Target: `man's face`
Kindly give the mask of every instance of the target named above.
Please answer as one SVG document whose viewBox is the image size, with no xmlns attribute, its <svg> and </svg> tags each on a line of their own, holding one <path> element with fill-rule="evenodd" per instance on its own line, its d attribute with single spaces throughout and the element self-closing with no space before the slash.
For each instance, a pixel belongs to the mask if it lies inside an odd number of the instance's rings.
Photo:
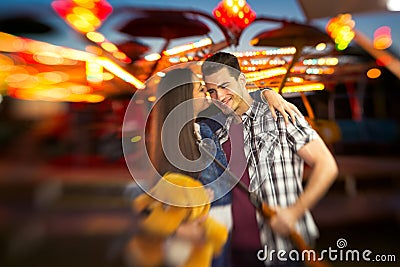
<svg viewBox="0 0 400 267">
<path fill-rule="evenodd" d="M 212 99 L 218 101 L 214 101 L 217 107 L 218 107 L 226 114 L 233 112 L 238 109 L 239 106 L 242 101 L 241 92 L 241 87 L 239 81 L 234 77 L 230 74 L 227 68 L 223 68 L 216 72 L 208 76 L 204 76 L 204 80 L 206 84 L 207 89 Z"/>
</svg>

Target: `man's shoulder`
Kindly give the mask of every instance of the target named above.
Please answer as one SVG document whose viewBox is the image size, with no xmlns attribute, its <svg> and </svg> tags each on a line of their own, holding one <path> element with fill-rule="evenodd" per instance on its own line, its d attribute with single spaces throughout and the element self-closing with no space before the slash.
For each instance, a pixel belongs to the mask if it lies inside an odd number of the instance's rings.
<svg viewBox="0 0 400 267">
<path fill-rule="evenodd" d="M 254 101 L 262 102 L 261 93 L 261 91 L 260 90 L 256 90 L 256 91 L 249 92 L 250 95 Z"/>
<path fill-rule="evenodd" d="M 266 115 L 267 114 L 271 114 L 272 117 L 272 114 L 269 106 L 268 103 L 261 101 L 258 100 L 253 98 L 253 103 L 251 106 L 251 112 L 257 117 L 262 117 Z"/>
</svg>

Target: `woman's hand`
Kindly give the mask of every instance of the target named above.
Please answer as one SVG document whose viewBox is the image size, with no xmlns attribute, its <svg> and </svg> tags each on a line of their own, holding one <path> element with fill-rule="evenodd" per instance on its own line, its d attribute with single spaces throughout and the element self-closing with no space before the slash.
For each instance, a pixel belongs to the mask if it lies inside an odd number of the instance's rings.
<svg viewBox="0 0 400 267">
<path fill-rule="evenodd" d="M 206 215 L 192 221 L 183 223 L 178 227 L 175 233 L 175 236 L 179 238 L 185 239 L 196 243 L 200 243 L 204 241 L 205 236 L 205 232 L 203 224 L 206 219 L 207 219 L 207 215 Z"/>
<path fill-rule="evenodd" d="M 296 106 L 293 104 L 285 100 L 281 95 L 277 93 L 273 90 L 265 90 L 261 92 L 263 96 L 268 103 L 270 107 L 270 109 L 275 120 L 277 119 L 276 110 L 280 112 L 284 118 L 286 125 L 289 124 L 289 115 L 293 123 L 295 122 L 295 116 L 296 114 L 302 117 L 303 116 Z"/>
<path fill-rule="evenodd" d="M 206 188 L 205 190 L 209 198 L 209 200 L 211 203 L 214 199 L 215 195 L 213 190 L 209 188 Z"/>
</svg>

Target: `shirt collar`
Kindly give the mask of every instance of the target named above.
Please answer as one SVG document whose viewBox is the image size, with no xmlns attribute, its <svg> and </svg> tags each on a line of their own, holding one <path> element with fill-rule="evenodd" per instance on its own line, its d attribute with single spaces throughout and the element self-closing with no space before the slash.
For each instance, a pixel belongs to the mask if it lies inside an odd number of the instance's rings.
<svg viewBox="0 0 400 267">
<path fill-rule="evenodd" d="M 262 115 L 263 117 L 266 113 L 266 111 L 269 108 L 267 104 L 253 100 L 253 101 L 248 110 L 244 113 L 243 113 L 241 117 L 242 121 L 245 125 L 249 123 L 248 119 L 254 120 L 257 117 Z M 228 114 L 226 118 L 225 125 L 224 129 L 229 129 L 231 124 L 233 123 L 235 118 L 236 114 Z M 221 131 L 220 134 L 222 135 L 225 131 Z"/>
</svg>

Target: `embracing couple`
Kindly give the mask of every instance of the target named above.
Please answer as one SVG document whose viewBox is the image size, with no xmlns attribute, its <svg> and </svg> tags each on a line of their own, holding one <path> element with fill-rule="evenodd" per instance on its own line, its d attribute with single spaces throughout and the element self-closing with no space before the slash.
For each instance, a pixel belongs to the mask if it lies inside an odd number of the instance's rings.
<svg viewBox="0 0 400 267">
<path fill-rule="evenodd" d="M 214 259 L 210 265 L 227 267 L 262 266 L 302 266 L 301 262 L 269 260 L 261 261 L 257 258 L 257 252 L 267 244 L 269 249 L 290 251 L 294 247 L 287 235 L 296 230 L 309 245 L 313 244 L 318 235 L 318 230 L 309 211 L 324 195 L 336 178 L 338 171 L 335 159 L 317 133 L 310 126 L 294 105 L 287 102 L 278 94 L 272 90 L 264 89 L 250 93 L 246 88 L 246 77 L 240 70 L 238 59 L 230 53 L 219 52 L 206 59 L 201 66 L 201 79 L 189 68 L 174 69 L 166 73 L 159 83 L 157 91 L 157 100 L 151 112 L 152 122 L 151 126 L 150 159 L 159 174 L 163 175 L 168 172 L 176 172 L 186 174 L 199 180 L 209 191 L 212 202 L 209 215 L 225 226 L 229 232 L 229 238 L 220 256 Z M 275 215 L 269 221 L 256 211 L 250 201 L 246 192 L 226 181 L 226 167 L 247 186 L 249 191 L 254 193 L 275 210 Z M 183 223 L 176 231 L 176 236 L 200 243 L 204 235 L 201 225 L 203 218 L 189 223 Z M 198 144 L 205 139 L 213 143 L 213 153 L 222 167 L 214 162 L 202 167 L 197 161 L 202 157 Z M 303 169 L 305 163 L 310 167 L 311 171 L 303 189 Z M 218 108 L 218 113 L 209 116 L 210 105 Z"/>
</svg>

